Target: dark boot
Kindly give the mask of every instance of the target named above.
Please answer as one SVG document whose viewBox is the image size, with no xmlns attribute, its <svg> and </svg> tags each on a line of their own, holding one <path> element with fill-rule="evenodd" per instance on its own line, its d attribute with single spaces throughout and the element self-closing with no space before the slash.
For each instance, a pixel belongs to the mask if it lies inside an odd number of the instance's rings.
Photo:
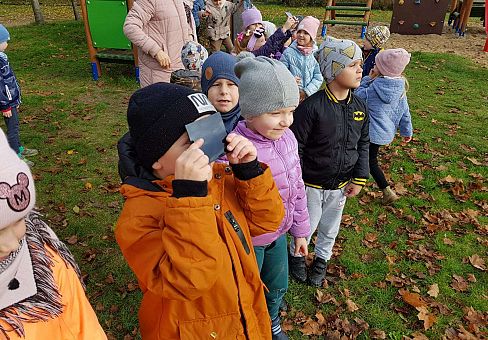
<svg viewBox="0 0 488 340">
<path fill-rule="evenodd" d="M 322 287 L 326 274 L 327 265 L 327 261 L 321 258 L 317 257 L 316 257 L 313 262 L 310 268 L 308 277 L 308 281 L 310 285 L 317 287 Z"/>
<path fill-rule="evenodd" d="M 288 336 L 281 330 L 281 321 L 279 317 L 276 317 L 272 322 L 271 326 L 272 330 L 272 340 L 289 340 Z"/>
<path fill-rule="evenodd" d="M 289 255 L 289 271 L 292 278 L 301 283 L 305 283 L 307 279 L 306 265 L 305 258 L 306 257 L 296 257 Z"/>
</svg>

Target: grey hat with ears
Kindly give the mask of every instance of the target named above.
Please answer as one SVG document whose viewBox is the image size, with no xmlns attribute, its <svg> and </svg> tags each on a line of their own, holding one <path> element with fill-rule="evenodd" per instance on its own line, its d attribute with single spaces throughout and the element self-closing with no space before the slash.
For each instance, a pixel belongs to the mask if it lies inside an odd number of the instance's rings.
<svg viewBox="0 0 488 340">
<path fill-rule="evenodd" d="M 299 100 L 299 89 L 295 79 L 286 67 L 280 62 L 266 57 L 260 56 L 258 57 L 248 57 L 244 58 L 237 63 L 234 70 L 236 74 L 240 79 L 239 92 L 239 103 L 241 110 L 241 115 L 246 118 L 260 115 L 267 112 L 273 112 L 282 108 L 298 106 Z"/>
</svg>

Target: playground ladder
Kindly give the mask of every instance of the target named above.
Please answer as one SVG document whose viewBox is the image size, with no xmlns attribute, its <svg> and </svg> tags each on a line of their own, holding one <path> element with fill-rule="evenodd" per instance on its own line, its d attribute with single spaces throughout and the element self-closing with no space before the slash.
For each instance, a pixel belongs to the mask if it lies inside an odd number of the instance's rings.
<svg viewBox="0 0 488 340">
<path fill-rule="evenodd" d="M 323 22 L 322 31 L 322 37 L 326 36 L 329 25 L 351 25 L 362 26 L 361 34 L 361 38 L 364 38 L 369 21 L 373 0 L 367 0 L 366 3 L 348 2 L 335 2 L 335 0 L 327 0 L 326 5 L 326 9 Z M 336 18 L 361 18 L 361 21 L 347 20 L 336 20 Z M 336 11 L 341 11 L 341 13 L 336 13 Z"/>
</svg>

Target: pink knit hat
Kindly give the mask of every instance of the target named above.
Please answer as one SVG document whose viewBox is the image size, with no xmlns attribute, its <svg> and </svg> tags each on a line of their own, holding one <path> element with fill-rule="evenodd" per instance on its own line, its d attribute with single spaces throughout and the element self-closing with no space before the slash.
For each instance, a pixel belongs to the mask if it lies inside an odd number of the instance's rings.
<svg viewBox="0 0 488 340">
<path fill-rule="evenodd" d="M 13 150 L 9 146 L 4 132 L 0 129 L 0 157 L 2 160 L 0 163 L 0 229 L 5 228 L 11 224 L 23 218 L 34 208 L 35 202 L 35 191 L 33 178 L 29 168 L 25 162 L 21 160 Z"/>
<path fill-rule="evenodd" d="M 302 30 L 306 31 L 311 37 L 315 42 L 317 36 L 317 32 L 321 23 L 318 19 L 312 16 L 305 16 L 300 22 L 297 28 L 297 31 Z"/>
<path fill-rule="evenodd" d="M 255 7 L 254 7 L 244 10 L 241 15 L 243 24 L 242 25 L 242 31 L 246 30 L 248 26 L 259 23 L 263 24 L 262 16 L 260 11 Z"/>
<path fill-rule="evenodd" d="M 401 47 L 396 49 L 387 49 L 377 54 L 375 61 L 377 67 L 380 73 L 385 76 L 392 77 L 397 77 L 401 76 L 405 68 L 408 64 L 410 60 L 411 54 Z"/>
</svg>

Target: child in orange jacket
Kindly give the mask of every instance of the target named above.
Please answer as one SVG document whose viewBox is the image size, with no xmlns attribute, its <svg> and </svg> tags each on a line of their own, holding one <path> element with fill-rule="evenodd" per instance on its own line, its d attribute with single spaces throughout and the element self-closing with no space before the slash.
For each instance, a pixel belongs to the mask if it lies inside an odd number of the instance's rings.
<svg viewBox="0 0 488 340">
<path fill-rule="evenodd" d="M 20 159 L 9 146 L 4 133 L 0 130 L 0 203 L 0 339 L 26 339 L 30 340 L 41 339 L 104 340 L 107 339 L 85 294 L 80 277 L 80 271 L 66 245 L 61 242 L 50 228 L 41 220 L 39 215 L 32 211 L 35 204 L 35 191 L 33 177 L 26 163 Z"/>
<path fill-rule="evenodd" d="M 136 91 L 129 100 L 128 121 L 132 150 L 119 146 L 119 170 L 124 181 L 121 191 L 126 200 L 115 230 L 116 239 L 129 265 L 137 277 L 144 296 L 139 311 L 140 332 L 144 339 L 271 339 L 271 329 L 263 288 L 250 237 L 276 231 L 284 215 L 283 205 L 269 169 L 257 161 L 255 147 L 245 137 L 228 134 L 226 152 L 230 164 L 213 164 L 201 149 L 205 140 L 199 139 L 191 144 L 185 125 L 216 112 L 205 95 L 175 84 L 158 83 Z"/>
</svg>

